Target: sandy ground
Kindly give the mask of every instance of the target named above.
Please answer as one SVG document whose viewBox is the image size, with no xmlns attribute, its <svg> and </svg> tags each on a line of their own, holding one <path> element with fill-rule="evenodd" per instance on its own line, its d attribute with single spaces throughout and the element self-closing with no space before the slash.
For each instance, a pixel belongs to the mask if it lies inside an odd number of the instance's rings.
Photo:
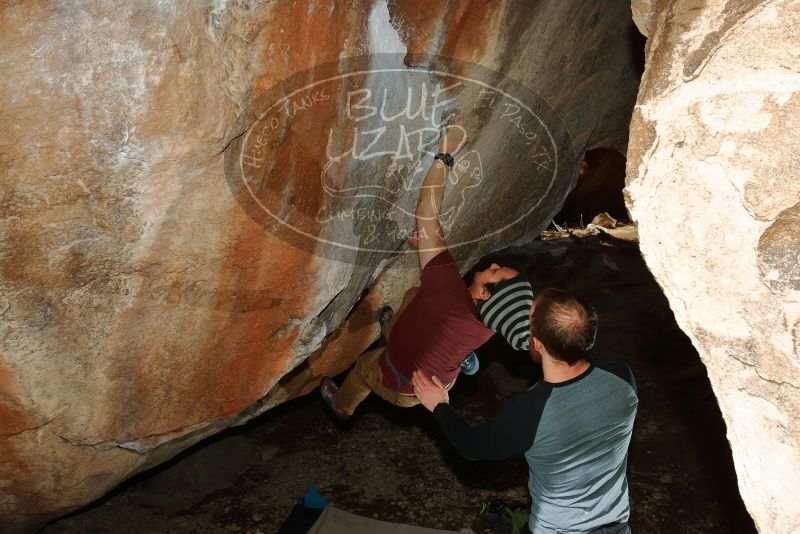
<svg viewBox="0 0 800 534">
<path fill-rule="evenodd" d="M 133 532 L 276 532 L 296 502 L 312 484 L 335 506 L 355 513 L 387 520 L 466 532 L 495 532 L 484 528 L 479 515 L 483 504 L 496 499 L 530 502 L 526 487 L 527 468 L 522 457 L 500 462 L 475 462 L 462 459 L 443 438 L 433 417 L 421 408 L 402 410 L 371 397 L 352 420 L 342 424 L 330 417 L 316 394 L 289 402 L 241 428 L 232 429 L 181 454 L 178 458 L 123 485 L 99 503 L 49 525 L 45 533 Z M 631 364 L 638 382 L 640 403 L 630 451 L 628 473 L 633 531 L 645 533 L 752 533 L 756 531 L 739 497 L 724 425 L 703 366 L 687 338 L 678 330 L 666 301 L 634 247 L 591 238 L 538 241 L 518 250 L 531 258 L 529 275 L 535 286 L 569 287 L 584 294 L 600 312 L 601 328 L 595 352 L 598 359 L 620 359 Z M 515 352 L 496 337 L 479 351 L 482 368 L 476 377 L 460 377 L 451 394 L 453 405 L 471 421 L 481 422 L 496 409 L 503 397 L 531 385 L 539 371 L 524 353 Z"/>
</svg>

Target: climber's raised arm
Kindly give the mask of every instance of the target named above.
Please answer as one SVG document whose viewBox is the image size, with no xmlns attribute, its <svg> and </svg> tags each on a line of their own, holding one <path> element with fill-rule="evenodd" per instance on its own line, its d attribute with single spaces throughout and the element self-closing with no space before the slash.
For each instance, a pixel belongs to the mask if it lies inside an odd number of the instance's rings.
<svg viewBox="0 0 800 534">
<path fill-rule="evenodd" d="M 445 155 L 436 159 L 425 177 L 416 208 L 416 236 L 420 265 L 422 269 L 433 258 L 447 248 L 439 218 L 442 202 L 445 184 L 452 160 L 453 155 L 466 143 L 466 131 L 459 125 L 447 126 L 443 133 L 438 152 Z"/>
</svg>

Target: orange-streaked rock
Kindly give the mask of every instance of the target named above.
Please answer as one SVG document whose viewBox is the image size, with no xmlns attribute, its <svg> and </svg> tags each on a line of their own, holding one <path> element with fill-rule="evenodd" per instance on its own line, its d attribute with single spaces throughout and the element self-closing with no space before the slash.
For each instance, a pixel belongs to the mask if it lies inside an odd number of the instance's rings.
<svg viewBox="0 0 800 534">
<path fill-rule="evenodd" d="M 390 261 L 388 253 L 366 253 L 356 262 L 345 262 L 267 231 L 238 202 L 229 185 L 229 150 L 266 104 L 276 83 L 316 65 L 400 44 L 410 54 L 436 54 L 479 63 L 517 78 L 552 100 L 579 152 L 591 142 L 624 148 L 627 116 L 638 81 L 619 38 L 628 32 L 621 9 L 587 8 L 584 2 L 556 2 L 548 17 L 536 17 L 513 2 L 449 2 L 444 19 L 434 4 L 375 1 L 361 4 L 339 1 L 304 3 L 281 0 L 270 3 L 97 2 L 85 4 L 5 3 L 0 8 L 0 102 L 0 316 L 0 522 L 4 531 L 31 528 L 96 499 L 130 476 L 166 460 L 204 437 L 253 417 L 280 402 L 313 389 L 321 375 L 343 371 L 378 334 L 373 313 L 385 302 L 395 303 L 416 278 L 413 255 Z M 341 115 L 317 112 L 316 128 L 276 149 L 272 197 L 296 210 L 309 232 L 322 231 L 313 219 L 324 202 L 317 183 L 319 166 L 302 148 L 325 146 L 325 129 L 342 121 Z M 497 178 L 497 210 L 514 209 L 525 183 L 512 183 L 512 173 Z M 561 47 L 564 34 L 586 35 L 591 29 L 595 38 L 570 42 L 561 54 L 542 55 L 542 49 Z M 457 251 L 463 263 L 505 242 L 501 240 Z M 486 206 L 476 202 L 460 216 L 476 222 L 487 215 Z M 568 184 L 562 183 L 549 194 L 547 207 L 554 212 Z M 502 146 L 502 131 L 486 129 L 483 142 Z M 531 33 L 544 36 L 535 44 L 518 40 Z M 542 215 L 528 230 L 547 223 Z M 386 248 L 401 247 L 397 237 Z"/>
</svg>

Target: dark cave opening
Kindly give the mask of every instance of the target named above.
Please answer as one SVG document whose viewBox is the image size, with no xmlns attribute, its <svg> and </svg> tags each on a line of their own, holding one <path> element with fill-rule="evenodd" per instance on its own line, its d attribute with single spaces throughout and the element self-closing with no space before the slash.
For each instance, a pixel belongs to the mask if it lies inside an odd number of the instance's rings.
<svg viewBox="0 0 800 534">
<path fill-rule="evenodd" d="M 576 185 L 567 197 L 561 209 L 553 218 L 556 224 L 570 228 L 580 228 L 591 222 L 595 216 L 605 212 L 618 221 L 626 223 L 630 221 L 622 192 L 625 185 L 625 157 L 616 150 L 604 148 L 594 148 L 586 151 L 578 172 Z"/>
</svg>

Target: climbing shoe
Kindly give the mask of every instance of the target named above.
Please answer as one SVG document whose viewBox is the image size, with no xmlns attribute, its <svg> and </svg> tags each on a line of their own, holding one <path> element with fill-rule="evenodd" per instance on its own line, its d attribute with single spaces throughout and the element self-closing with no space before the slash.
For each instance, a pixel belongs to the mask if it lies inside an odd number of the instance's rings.
<svg viewBox="0 0 800 534">
<path fill-rule="evenodd" d="M 378 321 L 381 327 L 382 328 L 390 321 L 394 314 L 394 310 L 389 306 L 383 306 L 379 312 L 378 317 Z"/>
<path fill-rule="evenodd" d="M 469 356 L 461 362 L 461 372 L 468 376 L 474 375 L 478 371 L 480 366 L 478 358 L 476 352 L 471 352 Z"/>
<path fill-rule="evenodd" d="M 485 528 L 491 529 L 496 532 L 519 534 L 522 528 L 528 519 L 528 511 L 521 502 L 516 501 L 508 502 L 498 500 L 490 502 L 484 506 L 480 513 L 481 519 Z"/>
<path fill-rule="evenodd" d="M 393 309 L 389 306 L 383 306 L 378 313 L 378 322 L 380 326 L 381 332 L 377 340 L 373 344 L 370 348 L 377 348 L 384 347 L 388 345 L 388 341 L 383 337 L 383 330 L 385 325 L 390 321 L 394 314 Z"/>
<path fill-rule="evenodd" d="M 337 418 L 343 421 L 348 419 L 350 417 L 337 409 L 335 401 L 335 394 L 338 389 L 338 387 L 331 377 L 326 376 L 321 379 L 320 386 L 320 392 L 325 403 L 332 411 Z"/>
</svg>

